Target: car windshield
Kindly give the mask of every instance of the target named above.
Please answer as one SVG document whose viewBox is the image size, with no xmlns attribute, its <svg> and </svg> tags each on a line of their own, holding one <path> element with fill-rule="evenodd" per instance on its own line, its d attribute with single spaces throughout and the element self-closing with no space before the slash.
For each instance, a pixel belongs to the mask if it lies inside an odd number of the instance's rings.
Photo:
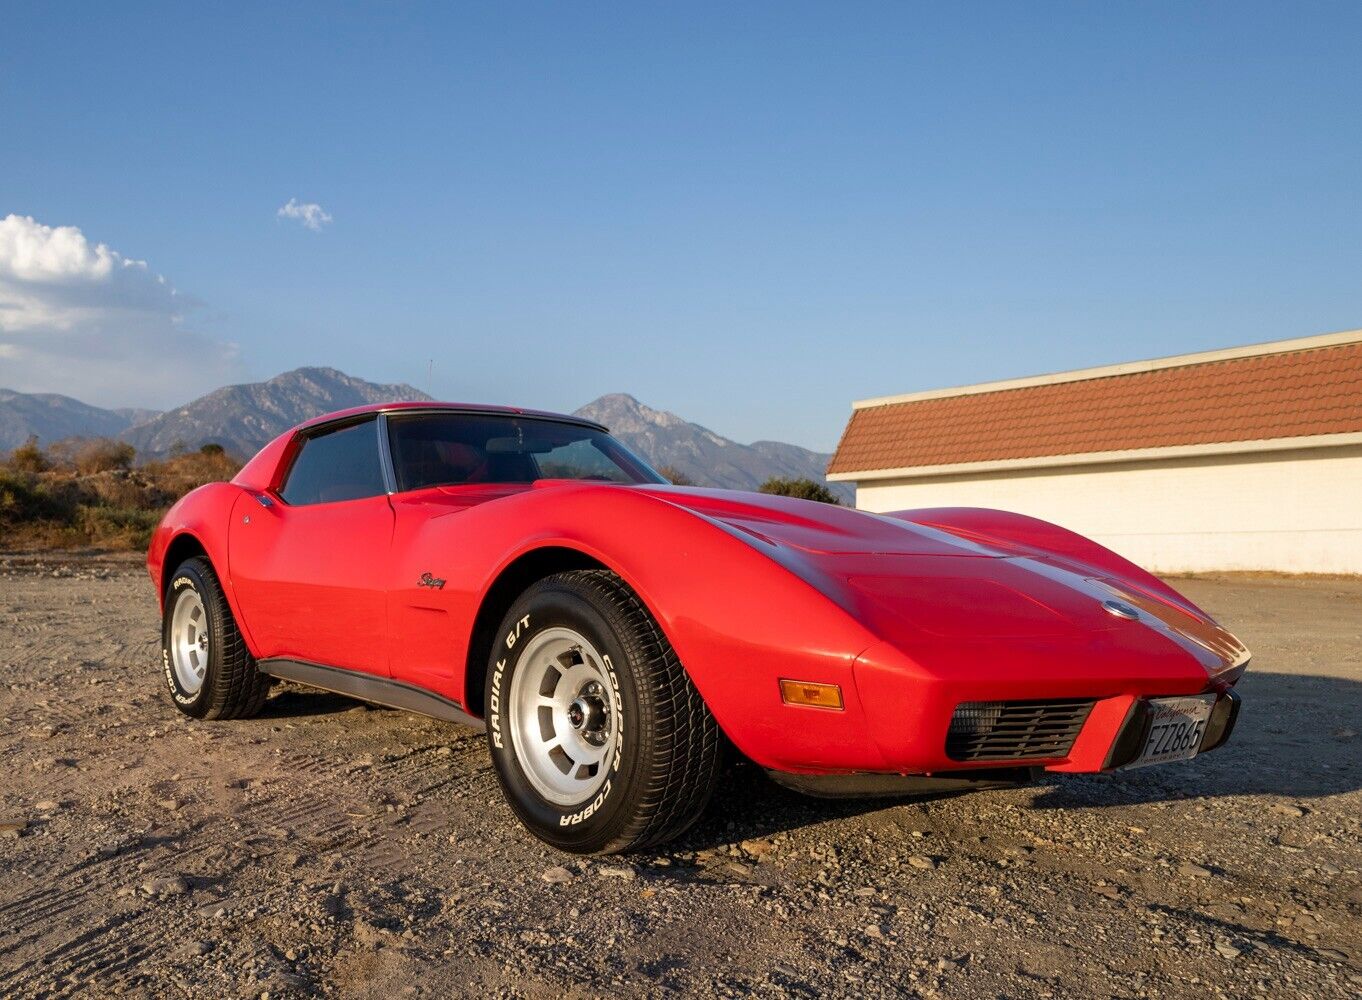
<svg viewBox="0 0 1362 1000">
<path fill-rule="evenodd" d="M 491 483 L 526 483 L 549 478 L 625 483 L 662 483 L 667 481 L 608 434 L 591 427 L 567 422 L 516 416 L 448 412 L 417 414 L 389 414 L 388 431 L 397 489 L 403 491 L 433 486 Z"/>
</svg>

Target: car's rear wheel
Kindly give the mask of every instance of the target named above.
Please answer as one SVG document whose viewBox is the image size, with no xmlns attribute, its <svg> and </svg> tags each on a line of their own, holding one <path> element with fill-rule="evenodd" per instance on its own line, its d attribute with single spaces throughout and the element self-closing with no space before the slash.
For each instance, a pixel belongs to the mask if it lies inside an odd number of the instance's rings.
<svg viewBox="0 0 1362 1000">
<path fill-rule="evenodd" d="M 700 816 L 711 794 L 721 761 L 721 737 L 716 723 L 660 629 L 632 591 L 614 573 L 591 570 L 556 574 L 536 583 L 515 602 L 500 626 L 488 667 L 486 715 L 493 760 L 509 804 L 530 831 L 555 847 L 578 853 L 611 853 L 650 846 L 676 837 Z"/>
<path fill-rule="evenodd" d="M 259 712 L 268 694 L 271 679 L 260 673 L 245 644 L 211 563 L 200 556 L 183 562 L 171 575 L 164 604 L 162 636 L 163 674 L 170 700 L 185 714 L 199 719 L 227 719 L 249 717 Z"/>
</svg>

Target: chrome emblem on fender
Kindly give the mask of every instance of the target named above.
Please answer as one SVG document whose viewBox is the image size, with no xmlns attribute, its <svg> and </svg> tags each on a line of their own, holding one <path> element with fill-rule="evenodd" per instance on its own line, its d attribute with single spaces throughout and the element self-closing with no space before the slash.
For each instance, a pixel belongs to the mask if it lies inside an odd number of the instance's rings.
<svg viewBox="0 0 1362 1000">
<path fill-rule="evenodd" d="M 1130 605 L 1120 601 L 1112 600 L 1107 600 L 1102 603 L 1103 609 L 1110 614 L 1117 617 L 1129 620 L 1137 620 L 1139 617 L 1139 611 Z"/>
<path fill-rule="evenodd" d="M 427 572 L 422 574 L 417 586 L 426 587 L 434 589 L 441 589 L 445 586 L 446 580 L 434 577 L 431 573 Z"/>
</svg>

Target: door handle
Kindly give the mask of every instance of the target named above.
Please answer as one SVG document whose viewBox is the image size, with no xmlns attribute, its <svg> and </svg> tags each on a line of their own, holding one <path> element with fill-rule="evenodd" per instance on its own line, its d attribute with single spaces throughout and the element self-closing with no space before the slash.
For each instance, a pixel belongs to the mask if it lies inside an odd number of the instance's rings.
<svg viewBox="0 0 1362 1000">
<path fill-rule="evenodd" d="M 262 507 L 269 508 L 274 505 L 274 501 L 268 496 L 263 494 L 259 494 L 254 497 Z"/>
</svg>

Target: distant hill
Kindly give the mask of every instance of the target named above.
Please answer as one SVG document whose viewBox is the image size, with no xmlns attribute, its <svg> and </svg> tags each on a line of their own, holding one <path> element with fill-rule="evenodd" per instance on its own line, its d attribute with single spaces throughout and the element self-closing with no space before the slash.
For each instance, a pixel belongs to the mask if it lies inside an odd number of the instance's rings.
<svg viewBox="0 0 1362 1000">
<path fill-rule="evenodd" d="M 374 403 L 402 400 L 428 401 L 433 398 L 406 384 L 376 384 L 344 374 L 334 368 L 306 367 L 289 371 L 263 382 L 223 387 L 180 407 L 158 415 L 119 435 L 136 447 L 140 455 L 163 455 L 180 448 L 196 448 L 206 443 L 219 443 L 229 452 L 246 459 L 279 434 L 302 421 L 332 411 Z"/>
<path fill-rule="evenodd" d="M 655 467 L 670 466 L 700 485 L 753 491 L 770 477 L 807 478 L 826 485 L 844 502 L 852 502 L 855 493 L 849 483 L 827 483 L 824 474 L 831 455 L 780 442 L 760 441 L 747 446 L 724 437 L 700 425 L 687 421 L 673 413 L 652 409 L 628 394 L 616 393 L 600 397 L 574 412 L 602 424 Z"/>
<path fill-rule="evenodd" d="M 123 407 L 125 408 L 115 408 L 112 412 L 126 418 L 129 427 L 133 427 L 150 420 L 159 415 L 164 411 L 153 409 Z"/>
<path fill-rule="evenodd" d="M 57 394 L 26 394 L 0 389 L 0 455 L 22 444 L 33 434 L 45 445 L 69 437 L 115 437 L 135 445 L 140 459 L 151 459 L 214 442 L 244 460 L 273 438 L 298 423 L 324 413 L 367 404 L 403 400 L 428 401 L 432 398 L 407 384 L 374 384 L 331 368 L 307 367 L 286 372 L 266 381 L 223 387 L 173 410 L 103 409 Z M 807 478 L 825 484 L 846 503 L 855 496 L 849 484 L 825 482 L 824 474 L 830 455 L 772 440 L 743 445 L 670 412 L 652 409 L 626 393 L 602 396 L 577 410 L 577 414 L 601 423 L 656 467 L 670 466 L 700 485 L 753 491 L 770 477 Z"/>
<path fill-rule="evenodd" d="M 25 444 L 30 436 L 35 436 L 45 445 L 69 437 L 113 437 L 121 434 L 137 421 L 138 415 L 155 413 L 155 411 L 118 411 L 99 408 L 60 394 L 32 394 L 0 389 L 0 454 Z"/>
</svg>

